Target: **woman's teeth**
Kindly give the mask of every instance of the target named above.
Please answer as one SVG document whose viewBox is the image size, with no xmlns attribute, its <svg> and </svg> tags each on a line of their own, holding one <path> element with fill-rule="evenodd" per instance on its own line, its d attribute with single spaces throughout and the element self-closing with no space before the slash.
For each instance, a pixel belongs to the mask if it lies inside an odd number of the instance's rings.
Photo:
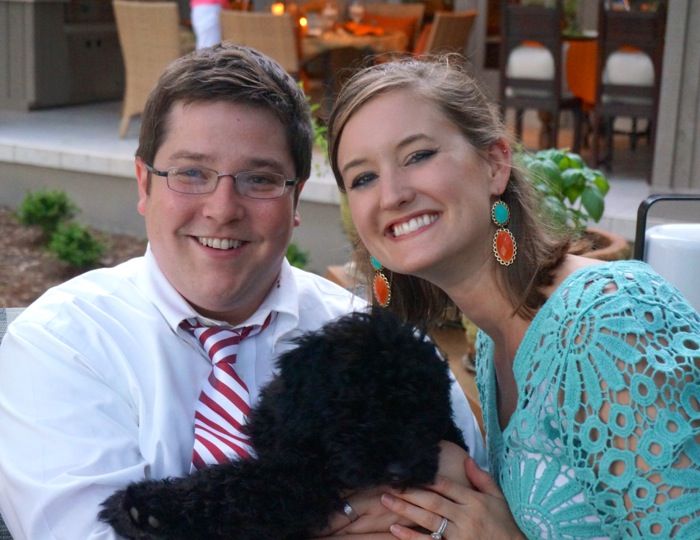
<svg viewBox="0 0 700 540">
<path fill-rule="evenodd" d="M 407 222 L 397 225 L 393 227 L 393 233 L 395 237 L 406 235 L 430 224 L 437 219 L 437 215 L 424 215 L 412 219 Z"/>
<path fill-rule="evenodd" d="M 226 250 L 240 247 L 242 241 L 238 240 L 224 239 L 218 238 L 198 237 L 198 241 L 203 245 L 216 249 Z"/>
</svg>

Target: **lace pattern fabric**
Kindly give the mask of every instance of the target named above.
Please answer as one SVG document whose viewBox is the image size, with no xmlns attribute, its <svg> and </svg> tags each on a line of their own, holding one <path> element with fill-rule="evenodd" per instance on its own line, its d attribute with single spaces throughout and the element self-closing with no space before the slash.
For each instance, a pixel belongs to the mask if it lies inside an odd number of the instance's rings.
<svg viewBox="0 0 700 540">
<path fill-rule="evenodd" d="M 644 264 L 633 260 L 590 266 L 572 274 L 542 307 L 523 339 L 513 365 L 519 393 L 517 408 L 503 432 L 498 422 L 496 381 L 493 360 L 493 341 L 480 333 L 477 361 L 477 383 L 483 406 L 491 471 L 505 493 L 514 516 L 528 538 L 667 538 L 700 539 L 700 317 L 675 289 Z"/>
</svg>

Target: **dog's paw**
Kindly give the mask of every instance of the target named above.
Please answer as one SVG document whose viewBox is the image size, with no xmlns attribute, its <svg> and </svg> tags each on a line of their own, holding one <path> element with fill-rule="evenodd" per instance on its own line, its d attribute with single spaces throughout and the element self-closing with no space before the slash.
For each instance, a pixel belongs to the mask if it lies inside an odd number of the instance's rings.
<svg viewBox="0 0 700 540">
<path fill-rule="evenodd" d="M 138 484 L 134 484 L 123 490 L 118 491 L 103 502 L 103 508 L 98 515 L 100 519 L 110 524 L 117 533 L 124 537 L 136 540 L 147 540 L 157 538 L 163 533 L 162 520 L 158 516 L 159 512 L 155 509 L 148 499 L 148 493 L 142 493 Z"/>
</svg>

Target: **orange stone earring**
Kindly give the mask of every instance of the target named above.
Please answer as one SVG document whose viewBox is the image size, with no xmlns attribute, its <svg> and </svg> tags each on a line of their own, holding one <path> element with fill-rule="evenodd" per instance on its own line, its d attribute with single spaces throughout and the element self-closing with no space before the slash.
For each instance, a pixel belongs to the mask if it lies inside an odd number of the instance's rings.
<svg viewBox="0 0 700 540">
<path fill-rule="evenodd" d="M 514 238 L 512 234 L 506 227 L 510 217 L 510 212 L 507 204 L 499 200 L 493 204 L 491 211 L 491 215 L 494 222 L 498 228 L 493 238 L 493 250 L 496 258 L 501 265 L 507 266 L 513 263 L 516 257 L 517 251 L 517 246 Z"/>
<path fill-rule="evenodd" d="M 387 278 L 382 272 L 383 267 L 375 257 L 371 256 L 371 262 L 372 266 L 375 270 L 375 276 L 373 282 L 373 290 L 375 298 L 382 307 L 386 307 L 389 305 L 391 298 L 390 284 Z"/>
</svg>

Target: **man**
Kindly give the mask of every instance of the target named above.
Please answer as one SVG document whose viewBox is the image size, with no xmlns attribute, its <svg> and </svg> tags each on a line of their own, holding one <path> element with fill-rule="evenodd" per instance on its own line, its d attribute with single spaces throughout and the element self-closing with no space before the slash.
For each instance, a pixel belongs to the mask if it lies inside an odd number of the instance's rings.
<svg viewBox="0 0 700 540">
<path fill-rule="evenodd" d="M 275 62 L 253 50 L 229 44 L 199 50 L 174 62 L 161 77 L 144 110 L 136 164 L 140 213 L 145 217 L 149 245 L 145 255 L 114 268 L 92 271 L 46 292 L 11 326 L 0 350 L 0 511 L 15 540 L 116 538 L 108 526 L 97 521 L 100 502 L 135 479 L 188 475 L 192 466 L 214 462 L 219 449 L 207 446 L 199 452 L 192 438 L 195 410 L 202 425 L 210 412 L 200 410 L 200 394 L 216 378 L 207 351 L 199 341 L 200 333 L 232 328 L 251 334 L 239 343 L 234 368 L 252 403 L 273 372 L 275 357 L 292 345 L 288 340 L 365 304 L 343 289 L 319 277 L 293 268 L 284 259 L 294 226 L 298 226 L 297 201 L 311 167 L 312 131 L 308 102 L 296 83 Z"/>
</svg>

